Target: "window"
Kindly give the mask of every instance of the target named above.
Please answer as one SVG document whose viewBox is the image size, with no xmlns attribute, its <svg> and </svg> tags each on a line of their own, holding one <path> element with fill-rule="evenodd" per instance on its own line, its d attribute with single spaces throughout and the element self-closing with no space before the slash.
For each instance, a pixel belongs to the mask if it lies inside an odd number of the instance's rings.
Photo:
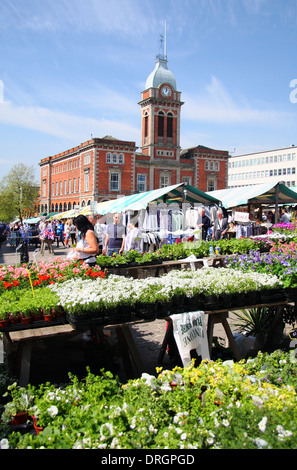
<svg viewBox="0 0 297 470">
<path fill-rule="evenodd" d="M 91 162 L 91 153 L 89 152 L 85 154 L 84 155 L 84 165 L 89 165 Z"/>
<path fill-rule="evenodd" d="M 63 184 L 61 180 L 60 182 L 60 195 L 62 195 L 63 194 L 62 190 L 63 188 Z"/>
<path fill-rule="evenodd" d="M 59 193 L 58 188 L 59 190 L 58 186 L 58 182 L 56 182 L 56 195 L 60 194 Z"/>
<path fill-rule="evenodd" d="M 111 163 L 111 154 L 109 151 L 106 155 L 106 163 Z"/>
<path fill-rule="evenodd" d="M 219 162 L 215 161 L 211 161 L 207 160 L 205 162 L 205 171 L 219 171 L 220 169 L 220 167 Z M 235 162 L 235 167 L 241 166 L 241 162 Z"/>
<path fill-rule="evenodd" d="M 216 190 L 216 179 L 214 178 L 209 178 L 208 176 L 207 181 L 207 192 Z"/>
<path fill-rule="evenodd" d="M 89 190 L 89 171 L 85 171 L 84 176 L 84 190 L 87 191 Z"/>
<path fill-rule="evenodd" d="M 54 183 L 52 183 L 52 196 L 54 196 Z M 54 212 L 53 210 L 52 212 Z"/>
<path fill-rule="evenodd" d="M 281 175 L 282 174 L 282 170 L 280 169 L 278 169 L 278 175 Z"/>
<path fill-rule="evenodd" d="M 148 116 L 146 113 L 144 120 L 144 137 L 147 138 L 148 136 Z"/>
<path fill-rule="evenodd" d="M 187 184 L 191 185 L 191 176 L 183 176 L 182 178 L 182 182 Z"/>
<path fill-rule="evenodd" d="M 67 180 L 64 180 L 64 194 L 67 194 Z"/>
<path fill-rule="evenodd" d="M 119 155 L 118 163 L 120 164 L 124 164 L 124 155 L 125 154 L 121 153 Z"/>
<path fill-rule="evenodd" d="M 144 174 L 137 174 L 137 191 L 141 192 L 146 191 L 146 175 Z"/>
<path fill-rule="evenodd" d="M 75 194 L 76 190 L 76 178 L 74 178 L 73 181 L 73 191 Z"/>
<path fill-rule="evenodd" d="M 43 197 L 47 196 L 46 195 L 46 180 L 43 180 L 42 185 L 43 183 Z"/>
<path fill-rule="evenodd" d="M 110 175 L 110 191 L 119 191 L 120 189 L 119 180 L 120 176 L 119 173 L 115 172 L 111 172 Z"/>
<path fill-rule="evenodd" d="M 113 163 L 117 163 L 117 154 L 115 153 L 113 153 L 112 157 L 112 161 Z"/>
<path fill-rule="evenodd" d="M 170 112 L 167 117 L 167 137 L 172 138 L 173 136 L 173 116 Z"/>
<path fill-rule="evenodd" d="M 69 179 L 68 184 L 68 193 L 71 194 L 71 179 Z"/>
<path fill-rule="evenodd" d="M 292 174 L 296 174 L 295 173 L 296 168 L 294 166 L 292 169 Z"/>
<path fill-rule="evenodd" d="M 284 168 L 283 171 L 283 175 L 286 175 L 286 168 Z"/>
<path fill-rule="evenodd" d="M 159 112 L 158 117 L 158 135 L 159 137 L 163 137 L 164 133 L 164 114 L 163 112 Z"/>
<path fill-rule="evenodd" d="M 160 188 L 163 188 L 170 185 L 170 177 L 167 175 L 161 175 L 160 178 Z"/>
</svg>

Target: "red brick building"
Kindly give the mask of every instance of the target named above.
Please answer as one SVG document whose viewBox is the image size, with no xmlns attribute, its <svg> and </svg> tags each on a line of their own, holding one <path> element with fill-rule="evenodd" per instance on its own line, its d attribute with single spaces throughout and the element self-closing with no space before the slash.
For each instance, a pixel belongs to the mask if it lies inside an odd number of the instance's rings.
<svg viewBox="0 0 297 470">
<path fill-rule="evenodd" d="M 110 136 L 92 139 L 73 148 L 41 160 L 40 212 L 61 212 L 77 206 L 84 207 L 92 202 L 113 199 L 120 195 L 127 195 L 184 182 L 190 184 L 204 192 L 227 188 L 228 159 L 229 155 L 227 151 L 216 150 L 201 146 L 183 150 L 180 147 L 180 125 L 182 101 L 181 92 L 177 90 L 175 76 L 168 70 L 166 55 L 157 55 L 155 68 L 148 78 L 139 104 L 141 108 L 141 146 L 138 152 L 135 142 L 119 140 Z"/>
</svg>

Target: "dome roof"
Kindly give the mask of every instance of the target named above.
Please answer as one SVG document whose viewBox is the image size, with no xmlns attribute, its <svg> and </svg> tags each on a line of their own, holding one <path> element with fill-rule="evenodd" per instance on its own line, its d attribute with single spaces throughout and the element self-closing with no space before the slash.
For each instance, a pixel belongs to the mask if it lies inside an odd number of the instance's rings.
<svg viewBox="0 0 297 470">
<path fill-rule="evenodd" d="M 145 89 L 152 88 L 156 88 L 162 83 L 167 83 L 172 86 L 175 91 L 177 90 L 176 80 L 173 74 L 168 68 L 167 63 L 167 59 L 163 56 L 157 56 L 156 65 L 154 70 L 149 76 L 146 81 Z"/>
</svg>

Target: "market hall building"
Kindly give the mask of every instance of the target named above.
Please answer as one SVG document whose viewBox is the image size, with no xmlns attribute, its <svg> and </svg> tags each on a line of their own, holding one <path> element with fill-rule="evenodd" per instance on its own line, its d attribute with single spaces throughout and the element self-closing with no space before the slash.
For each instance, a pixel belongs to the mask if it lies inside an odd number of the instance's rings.
<svg viewBox="0 0 297 470">
<path fill-rule="evenodd" d="M 109 135 L 102 138 L 94 138 L 53 156 L 44 157 L 39 164 L 41 172 L 40 193 L 40 213 L 62 212 L 77 207 L 82 208 L 94 201 L 101 202 L 119 197 L 181 183 L 189 184 L 204 192 L 227 188 L 229 151 L 211 149 L 200 145 L 196 147 L 182 150 L 180 146 L 180 127 L 182 102 L 173 73 L 168 68 L 166 53 L 157 55 L 155 68 L 146 80 L 146 84 L 139 103 L 141 111 L 141 144 L 139 152 L 135 142 L 119 140 Z"/>
</svg>

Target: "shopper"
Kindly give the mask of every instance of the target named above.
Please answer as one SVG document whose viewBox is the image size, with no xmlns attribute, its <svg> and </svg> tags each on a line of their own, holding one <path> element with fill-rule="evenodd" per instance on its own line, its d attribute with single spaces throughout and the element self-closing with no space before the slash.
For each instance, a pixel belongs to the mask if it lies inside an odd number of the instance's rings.
<svg viewBox="0 0 297 470">
<path fill-rule="evenodd" d="M 79 258 L 92 267 L 96 265 L 96 255 L 98 254 L 99 250 L 96 238 L 94 232 L 94 228 L 92 224 L 85 215 L 79 215 L 74 221 L 75 226 L 81 235 L 81 239 L 77 243 L 76 247 L 72 248 L 72 251 L 78 253 Z"/>
<path fill-rule="evenodd" d="M 62 220 L 60 220 L 57 225 L 56 228 L 57 244 L 57 248 L 59 248 L 59 243 L 60 241 L 65 248 L 64 237 L 64 225 Z"/>
<path fill-rule="evenodd" d="M 54 231 L 50 222 L 46 220 L 44 230 L 40 233 L 41 247 L 40 252 L 43 256 L 45 244 L 47 244 L 49 252 L 50 253 L 54 254 L 53 245 L 54 240 L 55 236 Z"/>
<path fill-rule="evenodd" d="M 68 246 L 70 239 L 70 229 L 71 223 L 70 219 L 68 219 L 65 224 L 64 228 L 65 236 L 65 242 L 66 246 Z"/>
<path fill-rule="evenodd" d="M 280 218 L 280 223 L 287 224 L 291 223 L 290 222 L 290 219 L 288 214 L 285 208 L 282 208 L 282 214 Z"/>
<path fill-rule="evenodd" d="M 212 237 L 215 241 L 219 240 L 223 238 L 227 238 L 227 232 L 229 228 L 228 219 L 225 217 L 223 217 L 223 211 L 220 207 L 217 212 L 217 217 L 215 220 L 213 230 Z"/>
<path fill-rule="evenodd" d="M 141 239 L 140 235 L 141 235 L 140 231 L 137 226 L 130 222 L 127 227 L 127 233 L 125 239 L 125 246 L 124 248 L 125 252 L 132 250 L 140 251 L 140 243 Z"/>
<path fill-rule="evenodd" d="M 71 221 L 70 228 L 70 233 L 71 243 L 73 246 L 76 242 L 76 227 L 73 221 Z"/>
<path fill-rule="evenodd" d="M 200 208 L 199 213 L 197 224 L 197 227 L 201 229 L 202 235 L 202 239 L 205 240 L 207 236 L 208 230 L 210 227 L 210 218 L 206 215 L 205 210 L 204 208 Z"/>
<path fill-rule="evenodd" d="M 114 254 L 122 254 L 124 250 L 125 244 L 126 230 L 124 225 L 120 221 L 120 214 L 115 213 L 113 217 L 113 223 L 107 225 L 107 230 L 105 240 L 105 244 L 103 250 L 103 254 L 113 255 Z"/>
</svg>

